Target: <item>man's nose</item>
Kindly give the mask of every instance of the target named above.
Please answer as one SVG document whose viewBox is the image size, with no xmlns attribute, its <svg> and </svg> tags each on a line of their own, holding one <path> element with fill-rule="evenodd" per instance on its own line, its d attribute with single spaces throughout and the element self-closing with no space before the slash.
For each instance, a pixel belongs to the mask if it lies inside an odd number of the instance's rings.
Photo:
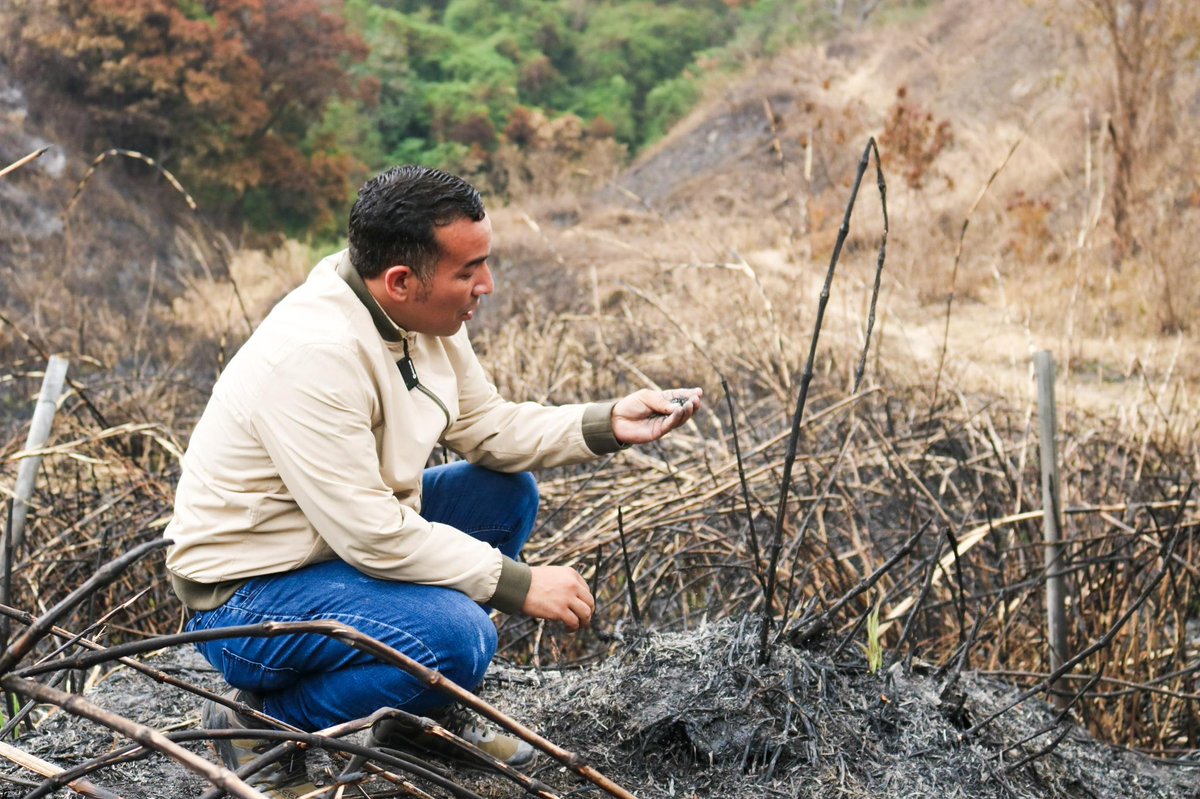
<svg viewBox="0 0 1200 799">
<path fill-rule="evenodd" d="M 476 284 L 474 288 L 474 295 L 481 296 L 491 294 L 494 290 L 494 281 L 490 265 L 484 264 L 478 274 L 480 279 Z"/>
</svg>

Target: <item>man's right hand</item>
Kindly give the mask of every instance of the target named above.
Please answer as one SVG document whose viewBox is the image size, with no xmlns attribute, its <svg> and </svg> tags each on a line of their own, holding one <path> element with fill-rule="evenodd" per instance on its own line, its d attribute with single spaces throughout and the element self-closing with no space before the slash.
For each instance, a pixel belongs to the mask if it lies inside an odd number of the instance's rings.
<svg viewBox="0 0 1200 799">
<path fill-rule="evenodd" d="M 523 613 L 534 618 L 561 621 L 569 631 L 574 632 L 589 624 L 595 607 L 595 601 L 583 577 L 572 568 L 563 566 L 532 566 L 531 571 L 531 583 L 522 608 Z"/>
</svg>

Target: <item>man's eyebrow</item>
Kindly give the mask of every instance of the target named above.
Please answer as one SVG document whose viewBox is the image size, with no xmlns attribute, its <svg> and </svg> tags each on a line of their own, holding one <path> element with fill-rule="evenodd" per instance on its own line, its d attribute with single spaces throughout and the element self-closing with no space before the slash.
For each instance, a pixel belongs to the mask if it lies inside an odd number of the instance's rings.
<svg viewBox="0 0 1200 799">
<path fill-rule="evenodd" d="M 471 268 L 476 267 L 481 265 L 485 262 L 491 257 L 491 253 L 489 253 L 481 257 L 468 262 L 463 265 L 463 268 Z"/>
</svg>

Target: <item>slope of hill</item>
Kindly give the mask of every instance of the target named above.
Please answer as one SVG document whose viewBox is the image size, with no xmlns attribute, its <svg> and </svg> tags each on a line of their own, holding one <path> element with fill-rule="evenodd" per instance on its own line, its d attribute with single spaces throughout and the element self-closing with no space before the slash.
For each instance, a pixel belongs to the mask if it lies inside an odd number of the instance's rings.
<svg viewBox="0 0 1200 799">
<path fill-rule="evenodd" d="M 712 89 L 708 100 L 617 179 L 620 186 L 600 193 L 600 203 L 621 205 L 632 218 L 596 212 L 568 235 L 603 239 L 606 231 L 630 244 L 613 257 L 644 273 L 646 262 L 727 261 L 743 255 L 778 304 L 808 315 L 833 248 L 858 160 L 869 137 L 877 138 L 888 185 L 889 234 L 882 344 L 888 356 L 916 364 L 922 381 L 934 382 L 945 341 L 947 366 L 971 385 L 1011 396 L 1026 394 L 1028 355 L 1039 348 L 1054 351 L 1067 376 L 1066 395 L 1086 408 L 1109 411 L 1136 393 L 1140 369 L 1156 380 L 1198 377 L 1195 339 L 1176 327 L 1167 305 L 1187 306 L 1193 284 L 1186 277 L 1194 261 L 1174 240 L 1155 239 L 1142 256 L 1114 269 L 1107 260 L 1109 227 L 1107 183 L 1112 157 L 1106 129 L 1108 53 L 1098 32 L 1073 5 L 986 0 L 942 3 L 912 24 L 844 33 L 823 46 L 790 51 Z M 869 280 L 882 221 L 870 171 L 851 224 L 848 252 L 841 267 L 852 285 L 834 287 L 834 305 L 861 319 L 861 286 Z M 1160 186 L 1163 203 L 1174 196 L 1179 231 L 1200 221 L 1186 180 Z M 1200 84 L 1190 73 L 1176 80 L 1179 96 L 1196 98 Z M 1179 131 L 1196 129 L 1195 114 L 1178 118 Z M 939 146 L 938 129 L 949 133 Z"/>
</svg>

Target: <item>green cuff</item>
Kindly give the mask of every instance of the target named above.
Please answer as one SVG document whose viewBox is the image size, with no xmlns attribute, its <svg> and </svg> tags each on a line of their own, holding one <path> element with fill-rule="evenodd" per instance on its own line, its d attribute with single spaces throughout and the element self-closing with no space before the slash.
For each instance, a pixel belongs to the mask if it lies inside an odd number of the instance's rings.
<svg viewBox="0 0 1200 799">
<path fill-rule="evenodd" d="M 617 439 L 612 430 L 611 414 L 617 400 L 589 404 L 585 410 L 582 421 L 582 427 L 585 443 L 592 452 L 597 455 L 603 455 L 619 451 L 628 448 L 629 444 L 624 444 Z"/>
<path fill-rule="evenodd" d="M 515 614 L 521 611 L 531 583 L 531 570 L 529 566 L 514 560 L 506 556 L 502 556 L 502 568 L 495 592 L 487 604 L 497 610 L 507 614 Z"/>
</svg>

